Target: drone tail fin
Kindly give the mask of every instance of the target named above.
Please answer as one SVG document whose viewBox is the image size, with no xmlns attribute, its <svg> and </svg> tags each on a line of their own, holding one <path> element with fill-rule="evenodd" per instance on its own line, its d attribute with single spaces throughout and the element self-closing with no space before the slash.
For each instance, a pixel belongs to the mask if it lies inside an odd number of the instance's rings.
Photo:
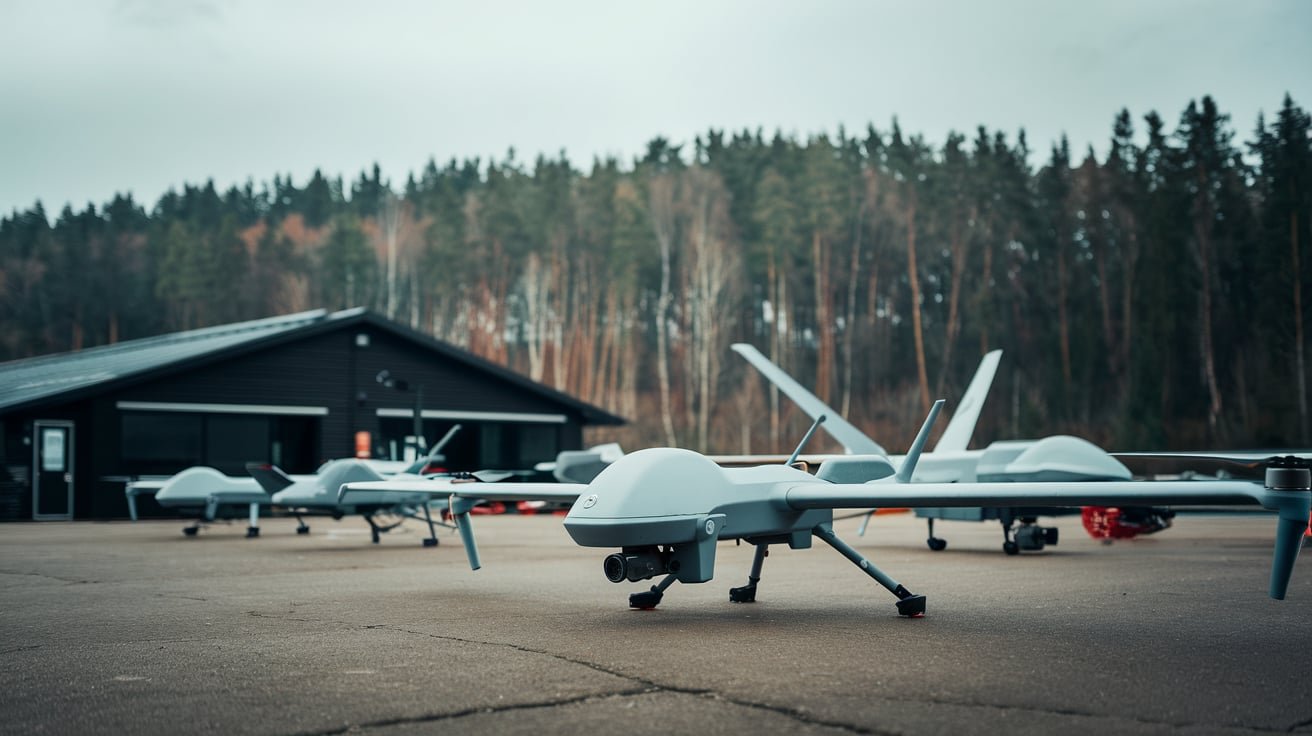
<svg viewBox="0 0 1312 736">
<path fill-rule="evenodd" d="M 462 424 L 454 424 L 448 431 L 438 442 L 434 444 L 428 453 L 427 457 L 432 458 L 441 457 L 441 451 L 453 438 L 462 428 Z"/>
<path fill-rule="evenodd" d="M 275 465 L 267 463 L 253 463 L 246 463 L 246 470 L 256 481 L 265 492 L 271 495 L 284 489 L 293 484 L 294 480 L 281 469 Z"/>
<path fill-rule="evenodd" d="M 958 404 L 947 427 L 935 446 L 934 452 L 953 451 L 963 451 L 967 449 L 971 438 L 1000 362 L 1002 350 L 995 350 L 988 353 L 982 358 L 975 374 Z"/>
<path fill-rule="evenodd" d="M 933 405 L 925 421 L 907 453 L 896 475 L 898 483 L 910 483 L 916 466 L 933 425 L 945 402 L 943 399 L 937 399 Z"/>
</svg>

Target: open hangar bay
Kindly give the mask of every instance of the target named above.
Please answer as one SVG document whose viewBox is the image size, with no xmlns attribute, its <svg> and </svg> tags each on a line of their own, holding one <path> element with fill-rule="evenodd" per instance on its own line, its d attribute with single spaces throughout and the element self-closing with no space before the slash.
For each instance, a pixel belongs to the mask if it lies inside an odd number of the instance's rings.
<svg viewBox="0 0 1312 736">
<path fill-rule="evenodd" d="M 929 615 L 916 621 L 896 617 L 891 598 L 829 549 L 771 550 L 756 604 L 730 604 L 725 591 L 746 577 L 752 548 L 720 544 L 716 579 L 706 585 L 674 586 L 656 611 L 631 611 L 625 597 L 639 586 L 609 584 L 601 574 L 601 550 L 575 547 L 553 516 L 477 518 L 485 569 L 471 573 L 454 535 L 436 549 L 421 549 L 419 528 L 391 535 L 375 547 L 355 524 L 320 524 L 310 537 L 297 537 L 291 520 L 273 519 L 260 540 L 243 539 L 241 525 L 213 527 L 192 540 L 180 537 L 175 520 L 128 525 L 84 522 L 0 526 L 0 682 L 0 719 L 9 733 L 578 733 L 764 732 L 858 734 L 979 733 L 1312 733 L 1312 699 L 1306 686 L 1307 648 L 1312 642 L 1312 577 L 1303 563 L 1284 602 L 1265 597 L 1273 520 L 1265 516 L 1187 516 L 1157 536 L 1105 546 L 1084 535 L 1077 519 L 1061 518 L 1062 545 L 1039 555 L 1004 556 L 993 524 L 943 524 L 950 547 L 941 553 L 925 549 L 923 522 L 908 515 L 881 516 L 858 538 L 855 519 L 840 521 L 836 529 L 890 573 L 929 596 Z"/>
</svg>

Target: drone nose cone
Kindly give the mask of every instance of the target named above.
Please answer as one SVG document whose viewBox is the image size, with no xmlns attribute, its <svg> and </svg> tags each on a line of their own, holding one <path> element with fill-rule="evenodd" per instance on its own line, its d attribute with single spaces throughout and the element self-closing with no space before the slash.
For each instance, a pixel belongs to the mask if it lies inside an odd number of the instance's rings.
<svg viewBox="0 0 1312 736">
<path fill-rule="evenodd" d="M 725 486 L 725 473 L 719 466 L 698 453 L 674 448 L 653 448 L 625 455 L 599 474 L 575 503 L 564 522 L 564 527 L 578 545 L 599 547 L 624 546 L 636 544 L 669 544 L 693 540 L 698 519 L 717 504 Z"/>
</svg>

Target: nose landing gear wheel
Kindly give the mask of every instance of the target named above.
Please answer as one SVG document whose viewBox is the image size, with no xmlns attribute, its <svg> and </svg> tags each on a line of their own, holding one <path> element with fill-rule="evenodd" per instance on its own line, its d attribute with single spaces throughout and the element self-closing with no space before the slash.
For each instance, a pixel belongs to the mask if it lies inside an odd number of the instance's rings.
<svg viewBox="0 0 1312 736">
<path fill-rule="evenodd" d="M 934 537 L 927 538 L 927 544 L 930 550 L 935 551 L 943 551 L 947 546 L 947 541 L 943 539 Z"/>
<path fill-rule="evenodd" d="M 1019 554 L 1019 547 L 1014 541 L 1006 541 L 1003 545 L 1003 551 L 1010 556 Z"/>
</svg>

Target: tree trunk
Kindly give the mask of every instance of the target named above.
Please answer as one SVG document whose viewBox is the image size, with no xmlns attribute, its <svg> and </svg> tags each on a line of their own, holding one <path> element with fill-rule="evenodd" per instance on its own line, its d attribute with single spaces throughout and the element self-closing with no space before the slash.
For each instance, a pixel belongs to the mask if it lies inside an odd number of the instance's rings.
<svg viewBox="0 0 1312 736">
<path fill-rule="evenodd" d="M 661 273 L 660 289 L 655 313 L 657 337 L 657 368 L 662 424 L 666 445 L 672 447 L 677 445 L 673 422 L 670 393 L 668 319 L 671 300 L 670 288 L 671 272 L 671 252 L 672 222 L 670 223 L 657 223 L 657 238 L 660 251 Z M 659 219 L 662 214 L 672 219 L 673 212 L 654 213 L 654 219 Z M 660 226 L 669 224 L 668 229 Z"/>
<path fill-rule="evenodd" d="M 1070 350 L 1070 336 L 1069 319 L 1067 306 L 1069 287 L 1069 278 L 1065 247 L 1059 234 L 1058 249 L 1058 307 L 1060 350 L 1063 384 L 1063 412 L 1065 412 L 1070 401 L 1071 387 L 1073 382 Z"/>
<path fill-rule="evenodd" d="M 856 228 L 849 267 L 849 277 L 844 332 L 843 398 L 841 412 L 844 417 L 851 417 L 851 400 L 853 392 L 853 362 L 854 338 L 856 330 L 856 302 L 860 263 L 862 221 L 864 214 L 864 201 L 858 210 Z"/>
<path fill-rule="evenodd" d="M 823 401 L 828 403 L 830 398 L 831 377 L 833 373 L 834 351 L 833 325 L 830 316 L 829 273 L 829 252 L 818 229 L 812 232 L 812 253 L 814 274 L 815 326 L 818 349 L 816 386 L 815 393 Z"/>
<path fill-rule="evenodd" d="M 395 196 L 389 190 L 383 197 L 381 209 L 378 214 L 384 237 L 386 254 L 385 314 L 389 320 L 394 319 L 398 309 L 398 291 L 397 287 L 398 263 L 398 241 L 400 226 L 400 208 Z"/>
<path fill-rule="evenodd" d="M 1107 256 L 1104 244 L 1094 249 L 1096 270 L 1098 274 L 1099 305 L 1104 347 L 1109 375 L 1114 377 L 1119 373 L 1117 364 L 1120 351 L 1117 342 L 1111 312 L 1111 301 L 1110 288 L 1107 270 Z"/>
<path fill-rule="evenodd" d="M 1291 259 L 1293 274 L 1293 305 L 1295 329 L 1296 382 L 1297 382 L 1299 406 L 1299 435 L 1300 445 L 1305 446 L 1309 443 L 1309 429 L 1303 330 L 1301 299 L 1301 272 L 1298 242 L 1298 219 L 1296 210 L 1290 211 L 1291 244 Z"/>
<path fill-rule="evenodd" d="M 772 247 L 769 252 L 767 268 L 768 289 L 772 311 L 772 320 L 768 326 L 769 336 L 770 358 L 777 365 L 781 365 L 779 340 L 782 310 L 782 289 L 777 280 L 781 278 L 777 272 L 774 251 Z M 771 452 L 778 449 L 780 441 L 780 407 L 778 387 L 770 382 L 769 389 L 770 444 Z"/>
<path fill-rule="evenodd" d="M 922 404 L 922 413 L 927 414 L 930 407 L 930 393 L 925 358 L 920 303 L 920 293 L 916 260 L 916 220 L 917 198 L 914 188 L 911 193 L 907 222 L 908 273 L 911 291 L 911 303 L 913 322 L 913 332 L 919 382 Z"/>
<path fill-rule="evenodd" d="M 1134 299 L 1134 282 L 1137 272 L 1137 262 L 1139 258 L 1139 245 L 1138 236 L 1135 230 L 1136 224 L 1132 223 L 1130 228 L 1128 252 L 1124 254 L 1122 266 L 1121 323 L 1122 331 L 1118 362 L 1120 372 L 1118 384 L 1121 396 L 1128 396 L 1130 356 L 1133 343 L 1134 327 L 1133 309 Z"/>
<path fill-rule="evenodd" d="M 992 316 L 990 312 L 991 280 L 992 274 L 993 244 L 987 240 L 984 249 L 984 264 L 982 270 L 980 297 L 977 301 L 977 308 L 981 317 L 980 321 L 980 355 L 990 353 L 989 327 Z"/>
<path fill-rule="evenodd" d="M 965 265 L 965 238 L 959 223 L 955 223 L 951 234 L 950 247 L 952 267 L 949 297 L 949 313 L 945 328 L 944 351 L 939 379 L 936 385 L 936 393 L 939 397 L 944 395 L 946 379 L 950 372 L 954 344 L 960 330 L 959 300 Z M 970 216 L 971 222 L 976 219 L 977 213 L 972 209 Z"/>
<path fill-rule="evenodd" d="M 1209 206 L 1205 204 L 1195 220 L 1196 254 L 1201 272 L 1200 315 L 1200 344 L 1205 382 L 1209 394 L 1208 425 L 1214 439 L 1217 439 L 1222 403 L 1215 366 L 1212 324 L 1212 249 L 1210 228 L 1212 219 Z M 1206 198 L 1205 188 L 1199 195 Z"/>
</svg>

